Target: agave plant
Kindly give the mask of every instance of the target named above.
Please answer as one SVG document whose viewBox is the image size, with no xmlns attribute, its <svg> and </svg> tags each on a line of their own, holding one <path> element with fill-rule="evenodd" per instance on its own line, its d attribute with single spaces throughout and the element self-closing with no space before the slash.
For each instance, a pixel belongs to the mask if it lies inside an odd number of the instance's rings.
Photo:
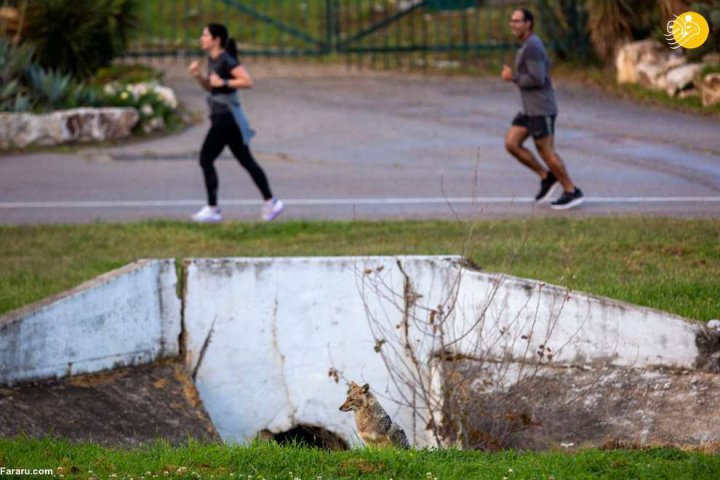
<svg viewBox="0 0 720 480">
<path fill-rule="evenodd" d="M 22 112 L 29 111 L 45 111 L 61 108 L 72 108 L 78 106 L 96 106 L 99 102 L 99 98 L 95 90 L 75 81 L 71 75 L 54 69 L 45 69 L 34 63 L 34 48 L 27 44 L 13 45 L 8 39 L 0 38 L 0 111 Z"/>
<path fill-rule="evenodd" d="M 29 77 L 32 90 L 34 94 L 42 105 L 50 109 L 61 108 L 67 106 L 76 87 L 71 76 L 54 70 L 46 70 L 34 65 L 29 71 Z"/>
<path fill-rule="evenodd" d="M 32 46 L 26 44 L 22 44 L 18 46 L 11 44 L 8 39 L 0 37 L 0 81 L 5 83 L 23 76 L 31 64 L 34 51 Z"/>
<path fill-rule="evenodd" d="M 24 82 L 25 77 L 32 64 L 33 50 L 31 46 L 25 45 L 16 46 L 10 43 L 8 39 L 0 38 L 0 110 L 5 111 L 23 111 L 27 110 L 31 107 L 31 103 L 27 94 L 27 88 Z"/>
</svg>

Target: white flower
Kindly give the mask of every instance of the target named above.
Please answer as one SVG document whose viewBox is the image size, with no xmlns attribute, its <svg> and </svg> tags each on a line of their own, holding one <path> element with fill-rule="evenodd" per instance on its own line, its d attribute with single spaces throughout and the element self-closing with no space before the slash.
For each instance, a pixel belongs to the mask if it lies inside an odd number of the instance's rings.
<svg viewBox="0 0 720 480">
<path fill-rule="evenodd" d="M 165 128 L 165 124 L 163 118 L 161 117 L 155 117 L 150 120 L 149 124 L 153 130 L 162 130 Z"/>
<path fill-rule="evenodd" d="M 150 104 L 145 103 L 141 106 L 140 110 L 143 114 L 147 116 L 151 116 L 154 112 L 154 110 Z"/>
<path fill-rule="evenodd" d="M 160 85 L 156 85 L 153 90 L 156 95 L 168 106 L 173 109 L 177 108 L 178 104 L 177 100 L 174 93 L 172 89 L 168 87 Z"/>
<path fill-rule="evenodd" d="M 108 95 L 113 95 L 116 93 L 117 85 L 114 83 L 108 83 L 110 84 L 105 84 L 103 88 L 103 92 Z"/>
<path fill-rule="evenodd" d="M 128 98 L 129 96 L 128 92 L 124 91 L 120 94 L 120 98 L 123 99 L 123 100 Z"/>
<path fill-rule="evenodd" d="M 146 84 L 142 83 L 138 84 L 133 85 L 133 92 L 137 98 L 138 97 L 144 95 L 148 92 L 148 88 Z"/>
</svg>

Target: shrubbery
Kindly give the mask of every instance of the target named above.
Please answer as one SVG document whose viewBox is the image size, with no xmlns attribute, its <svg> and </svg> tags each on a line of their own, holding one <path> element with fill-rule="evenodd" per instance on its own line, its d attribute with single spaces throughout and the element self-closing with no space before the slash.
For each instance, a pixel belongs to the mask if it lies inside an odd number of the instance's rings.
<svg viewBox="0 0 720 480">
<path fill-rule="evenodd" d="M 158 84 L 160 73 L 148 67 L 122 65 L 100 70 L 95 78 L 90 79 L 88 83 L 77 82 L 71 75 L 44 68 L 34 62 L 34 48 L 27 44 L 15 46 L 5 39 L 0 38 L 0 110 L 8 112 L 26 112 L 41 113 L 59 109 L 82 107 L 113 106 L 118 107 L 135 107 L 140 113 L 140 120 L 137 129 L 146 133 L 175 127 L 180 124 L 176 111 L 178 106 L 177 101 L 171 89 Z"/>
<path fill-rule="evenodd" d="M 35 46 L 37 62 L 45 68 L 66 72 L 80 79 L 86 79 L 92 76 L 99 68 L 110 65 L 113 59 L 123 54 L 127 47 L 131 32 L 138 22 L 138 0 L 44 0 L 29 3 L 27 9 L 27 25 L 23 33 L 23 41 L 29 42 Z"/>
<path fill-rule="evenodd" d="M 110 83 L 103 88 L 103 103 L 119 107 L 136 107 L 140 113 L 139 127 L 146 133 L 165 129 L 169 127 L 174 127 L 178 121 L 175 112 L 178 106 L 177 101 L 171 89 L 160 85 L 155 82 L 147 82 L 132 84 Z"/>
<path fill-rule="evenodd" d="M 12 45 L 7 39 L 0 38 L 0 110 L 15 112 L 44 112 L 56 109 L 98 105 L 99 100 L 95 90 L 75 81 L 72 76 L 39 66 L 34 60 L 34 48 L 30 45 L 24 44 L 17 46 Z"/>
</svg>

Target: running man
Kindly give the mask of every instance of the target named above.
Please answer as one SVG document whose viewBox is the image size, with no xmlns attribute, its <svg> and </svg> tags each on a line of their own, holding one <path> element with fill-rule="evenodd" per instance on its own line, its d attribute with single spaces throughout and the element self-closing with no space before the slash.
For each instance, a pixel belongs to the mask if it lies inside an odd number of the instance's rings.
<svg viewBox="0 0 720 480">
<path fill-rule="evenodd" d="M 507 151 L 541 178 L 540 189 L 535 198 L 536 202 L 545 202 L 551 197 L 558 184 L 563 188 L 564 192 L 559 198 L 551 203 L 551 208 L 558 210 L 570 209 L 579 205 L 584 201 L 583 193 L 572 181 L 561 158 L 556 152 L 554 146 L 554 130 L 557 108 L 554 91 L 550 77 L 550 62 L 542 41 L 533 33 L 534 19 L 533 15 L 528 9 L 518 9 L 511 14 L 510 25 L 513 34 L 522 44 L 516 56 L 514 70 L 505 64 L 501 75 L 503 80 L 514 83 L 519 87 L 522 101 L 523 109 L 514 119 L 506 135 L 505 143 Z M 538 161 L 531 151 L 522 146 L 528 136 L 532 136 L 538 152 L 548 169 Z"/>
</svg>

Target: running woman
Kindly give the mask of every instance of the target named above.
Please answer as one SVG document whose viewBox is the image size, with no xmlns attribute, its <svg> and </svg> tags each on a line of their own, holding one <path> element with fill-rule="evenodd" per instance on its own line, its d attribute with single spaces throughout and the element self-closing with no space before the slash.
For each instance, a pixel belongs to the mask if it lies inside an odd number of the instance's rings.
<svg viewBox="0 0 720 480">
<path fill-rule="evenodd" d="M 214 163 L 227 145 L 240 164 L 248 171 L 264 200 L 261 213 L 263 221 L 271 221 L 283 212 L 284 208 L 283 202 L 274 197 L 263 169 L 258 165 L 249 149 L 249 141 L 254 134 L 242 110 L 236 90 L 252 88 L 253 82 L 248 72 L 237 58 L 237 48 L 233 39 L 229 38 L 227 29 L 224 25 L 212 23 L 204 27 L 200 40 L 202 50 L 208 54 L 208 75 L 202 75 L 199 61 L 193 61 L 188 68 L 189 72 L 205 90 L 209 91 L 208 102 L 211 125 L 200 151 L 200 165 L 202 169 L 207 193 L 207 204 L 190 218 L 195 221 L 209 223 L 222 221 L 221 209 L 218 205 L 218 178 Z"/>
</svg>

